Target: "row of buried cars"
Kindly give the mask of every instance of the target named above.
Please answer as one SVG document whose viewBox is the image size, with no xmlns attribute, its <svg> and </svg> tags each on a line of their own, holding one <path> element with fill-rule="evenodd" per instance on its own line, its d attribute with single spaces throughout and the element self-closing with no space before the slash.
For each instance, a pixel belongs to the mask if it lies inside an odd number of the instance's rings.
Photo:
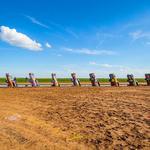
<svg viewBox="0 0 150 150">
<path fill-rule="evenodd" d="M 29 86 L 27 85 L 31 84 L 32 87 L 36 87 L 40 86 L 40 85 L 38 81 L 35 77 L 33 73 L 29 73 L 29 77 L 26 77 L 25 79 L 27 83 L 30 83 L 28 84 L 25 84 L 25 86 Z M 18 87 L 17 80 L 17 78 L 16 77 L 12 78 L 12 76 L 8 73 L 6 73 L 6 81 L 7 87 Z M 127 77 L 128 86 L 138 86 L 139 84 L 137 80 L 135 79 L 133 74 L 128 74 Z M 99 81 L 96 77 L 94 73 L 90 73 L 89 75 L 90 79 L 89 79 L 91 83 L 92 86 L 101 86 L 101 83 Z M 116 74 L 109 74 L 109 81 L 111 86 L 117 86 L 115 87 L 119 86 L 119 82 L 115 75 Z M 71 80 L 73 84 L 73 86 L 81 86 L 81 82 L 80 81 L 77 77 L 76 73 L 71 73 Z M 56 75 L 57 74 L 53 73 L 51 75 L 52 80 L 51 81 L 51 86 L 60 86 L 60 85 L 56 77 Z M 150 86 L 150 74 L 145 74 L 145 79 L 147 83 L 148 86 Z"/>
</svg>

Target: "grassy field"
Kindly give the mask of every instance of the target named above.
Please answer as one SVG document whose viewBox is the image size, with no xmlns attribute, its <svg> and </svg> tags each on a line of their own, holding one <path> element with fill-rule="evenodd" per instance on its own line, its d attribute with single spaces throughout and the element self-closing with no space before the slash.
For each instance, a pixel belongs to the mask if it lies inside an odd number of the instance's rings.
<svg viewBox="0 0 150 150">
<path fill-rule="evenodd" d="M 58 81 L 61 83 L 67 83 L 71 82 L 70 78 L 58 78 Z M 51 79 L 47 78 L 38 78 L 38 81 L 44 83 L 52 82 L 51 81 Z M 25 78 L 17 78 L 17 82 L 20 83 L 25 83 L 26 82 Z M 99 78 L 98 80 L 103 83 L 104 82 L 109 82 L 109 79 L 107 78 Z M 89 79 L 87 78 L 80 78 L 80 81 L 83 82 L 89 82 Z M 119 82 L 125 82 L 128 80 L 125 78 L 119 78 L 119 80 L 118 78 Z M 145 82 L 144 78 L 137 78 L 136 80 L 139 82 Z M 0 78 L 0 83 L 5 83 L 5 78 Z"/>
</svg>

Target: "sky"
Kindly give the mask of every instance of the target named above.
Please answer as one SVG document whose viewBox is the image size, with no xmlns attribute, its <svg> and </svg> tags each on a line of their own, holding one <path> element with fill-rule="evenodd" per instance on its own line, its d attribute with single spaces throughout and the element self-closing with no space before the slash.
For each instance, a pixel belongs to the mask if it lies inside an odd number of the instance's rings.
<svg viewBox="0 0 150 150">
<path fill-rule="evenodd" d="M 150 72 L 150 48 L 150 0 L 31 0 L 0 0 L 0 76 L 3 77 L 8 72 L 14 76 L 21 77 L 26 77 L 29 72 L 33 72 L 38 77 L 50 77 L 52 72 L 57 73 L 57 77 L 70 77 L 71 72 L 76 72 L 79 77 L 88 77 L 91 72 L 95 72 L 97 77 L 108 77 L 108 73 L 114 73 L 119 77 L 126 77 L 127 74 L 133 74 L 137 77 L 144 77 L 144 74 Z"/>
</svg>

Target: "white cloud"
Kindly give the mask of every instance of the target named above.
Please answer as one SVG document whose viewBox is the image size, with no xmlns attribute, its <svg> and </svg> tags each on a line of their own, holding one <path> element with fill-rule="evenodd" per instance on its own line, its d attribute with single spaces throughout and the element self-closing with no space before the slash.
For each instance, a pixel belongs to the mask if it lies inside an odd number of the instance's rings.
<svg viewBox="0 0 150 150">
<path fill-rule="evenodd" d="M 50 28 L 48 26 L 42 23 L 33 17 L 29 16 L 24 16 L 27 18 L 33 23 L 45 28 Z"/>
<path fill-rule="evenodd" d="M 146 42 L 147 45 L 150 45 L 150 42 Z"/>
<path fill-rule="evenodd" d="M 65 31 L 77 39 L 79 38 L 77 34 L 70 29 L 68 28 L 66 28 Z"/>
<path fill-rule="evenodd" d="M 105 68 L 109 68 L 118 67 L 120 67 L 116 65 L 104 64 L 99 64 L 95 62 L 89 62 L 90 65 L 93 65 Z"/>
<path fill-rule="evenodd" d="M 94 69 L 96 73 L 97 70 L 101 70 L 100 71 L 99 73 L 104 75 L 104 74 L 106 75 L 112 72 L 113 72 L 118 75 L 122 77 L 126 77 L 127 74 L 133 74 L 137 77 L 143 77 L 145 73 L 149 72 L 150 68 L 141 68 L 133 66 L 132 67 L 120 65 L 103 64 L 102 64 L 95 62 L 89 62 L 89 65 L 91 65 L 93 69 L 93 71 Z M 97 69 L 98 68 L 100 69 Z"/>
<path fill-rule="evenodd" d="M 74 31 L 67 27 L 62 26 L 61 24 L 56 24 L 58 23 L 51 22 L 50 24 L 54 27 L 60 30 L 63 30 L 64 31 L 75 38 L 78 39 L 79 37 Z"/>
<path fill-rule="evenodd" d="M 1 40 L 6 42 L 14 46 L 23 48 L 34 51 L 38 51 L 42 50 L 42 45 L 39 43 L 38 43 L 30 38 L 26 35 L 22 33 L 17 32 L 16 29 L 11 29 L 8 27 L 4 26 L 0 26 L 0 38 Z"/>
<path fill-rule="evenodd" d="M 97 65 L 97 63 L 95 62 L 89 62 L 90 65 Z"/>
<path fill-rule="evenodd" d="M 109 64 L 100 64 L 101 67 L 108 68 L 112 68 L 113 66 Z"/>
<path fill-rule="evenodd" d="M 47 42 L 45 45 L 47 48 L 52 48 L 52 46 Z"/>
<path fill-rule="evenodd" d="M 61 57 L 63 55 L 61 54 L 57 54 L 58 57 Z"/>
<path fill-rule="evenodd" d="M 92 55 L 116 55 L 116 52 L 107 50 L 93 50 L 84 48 L 80 49 L 75 49 L 67 48 L 63 48 L 64 50 L 70 52 L 79 54 Z"/>
<path fill-rule="evenodd" d="M 94 62 L 89 62 L 90 65 L 98 66 L 104 68 L 117 68 L 122 70 L 123 69 L 127 69 L 129 68 L 121 65 L 116 65 L 106 64 L 108 63 L 101 64 Z"/>
<path fill-rule="evenodd" d="M 137 40 L 143 38 L 150 38 L 150 32 L 145 32 L 141 30 L 137 30 L 139 31 L 132 32 L 128 34 L 132 37 L 133 40 Z"/>
</svg>

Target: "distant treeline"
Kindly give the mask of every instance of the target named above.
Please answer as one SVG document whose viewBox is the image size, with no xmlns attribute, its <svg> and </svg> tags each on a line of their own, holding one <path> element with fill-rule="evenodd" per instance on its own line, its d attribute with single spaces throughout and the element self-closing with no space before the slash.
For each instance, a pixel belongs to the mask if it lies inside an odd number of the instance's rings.
<svg viewBox="0 0 150 150">
<path fill-rule="evenodd" d="M 37 78 L 38 81 L 42 83 L 48 83 L 52 81 L 51 79 L 47 78 Z M 67 83 L 71 82 L 71 79 L 69 78 L 58 78 L 58 82 L 63 83 Z M 99 81 L 103 83 L 104 82 L 109 82 L 109 78 L 98 78 Z M 26 81 L 26 79 L 24 78 L 17 78 L 17 82 L 20 83 L 25 83 Z M 79 78 L 80 82 L 90 82 L 89 79 L 90 78 Z M 127 79 L 125 78 L 118 78 L 119 82 L 127 82 Z M 145 82 L 145 79 L 143 78 L 137 78 L 135 79 L 139 82 Z M 0 83 L 5 83 L 5 80 L 7 79 L 3 78 L 0 78 Z"/>
</svg>

